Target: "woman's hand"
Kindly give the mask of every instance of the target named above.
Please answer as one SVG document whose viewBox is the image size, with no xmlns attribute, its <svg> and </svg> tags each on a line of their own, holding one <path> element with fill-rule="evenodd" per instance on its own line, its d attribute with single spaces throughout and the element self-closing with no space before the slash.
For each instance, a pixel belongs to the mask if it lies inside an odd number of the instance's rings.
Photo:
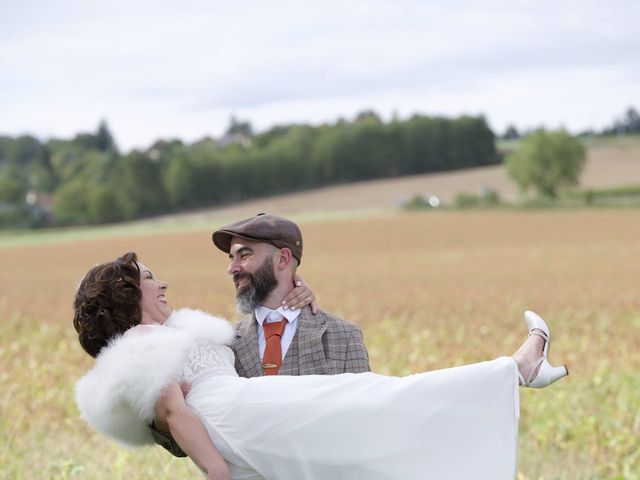
<svg viewBox="0 0 640 480">
<path fill-rule="evenodd" d="M 296 286 L 283 300 L 282 304 L 284 308 L 293 310 L 301 308 L 309 304 L 314 315 L 317 313 L 318 309 L 317 303 L 315 295 L 308 285 L 305 284 L 303 279 L 298 275 L 294 275 L 294 282 Z"/>
</svg>

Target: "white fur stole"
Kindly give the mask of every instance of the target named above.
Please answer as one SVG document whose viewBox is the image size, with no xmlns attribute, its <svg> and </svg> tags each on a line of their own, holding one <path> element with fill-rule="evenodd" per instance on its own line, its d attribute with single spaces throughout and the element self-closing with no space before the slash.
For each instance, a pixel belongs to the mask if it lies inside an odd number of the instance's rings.
<svg viewBox="0 0 640 480">
<path fill-rule="evenodd" d="M 76 402 L 83 418 L 89 425 L 110 438 L 129 446 L 140 446 L 154 443 L 149 427 L 154 418 L 154 408 L 165 387 L 179 378 L 190 350 L 199 342 L 230 344 L 233 337 L 233 327 L 225 320 L 198 310 L 182 309 L 174 312 L 163 325 L 149 328 L 137 328 L 113 339 L 99 354 L 92 369 L 76 382 Z"/>
</svg>

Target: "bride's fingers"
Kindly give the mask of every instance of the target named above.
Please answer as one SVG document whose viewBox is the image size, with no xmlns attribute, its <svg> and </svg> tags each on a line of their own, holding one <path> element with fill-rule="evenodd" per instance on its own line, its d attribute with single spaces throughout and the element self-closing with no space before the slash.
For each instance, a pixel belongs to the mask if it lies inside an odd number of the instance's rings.
<svg viewBox="0 0 640 480">
<path fill-rule="evenodd" d="M 312 293 L 306 292 L 302 292 L 291 298 L 283 300 L 283 307 L 286 309 L 298 309 L 303 307 L 307 305 L 311 305 L 316 301 L 315 297 Z"/>
<path fill-rule="evenodd" d="M 282 305 L 286 308 L 292 309 L 296 309 L 301 308 L 307 305 L 311 305 L 316 300 L 314 293 L 310 290 L 308 286 L 299 281 L 296 281 L 297 286 L 284 298 Z"/>
</svg>

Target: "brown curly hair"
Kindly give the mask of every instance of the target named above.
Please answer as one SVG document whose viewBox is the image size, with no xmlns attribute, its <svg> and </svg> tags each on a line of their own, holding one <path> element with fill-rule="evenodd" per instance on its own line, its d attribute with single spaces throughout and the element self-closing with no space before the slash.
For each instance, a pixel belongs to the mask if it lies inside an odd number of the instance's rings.
<svg viewBox="0 0 640 480">
<path fill-rule="evenodd" d="M 136 253 L 129 252 L 115 260 L 93 267 L 85 276 L 81 282 L 74 300 L 74 313 L 73 324 L 79 335 L 80 344 L 87 353 L 93 357 L 97 356 L 102 348 L 107 345 L 112 338 L 125 332 L 130 328 L 140 323 L 142 314 L 140 304 L 141 297 L 140 276 Z"/>
</svg>

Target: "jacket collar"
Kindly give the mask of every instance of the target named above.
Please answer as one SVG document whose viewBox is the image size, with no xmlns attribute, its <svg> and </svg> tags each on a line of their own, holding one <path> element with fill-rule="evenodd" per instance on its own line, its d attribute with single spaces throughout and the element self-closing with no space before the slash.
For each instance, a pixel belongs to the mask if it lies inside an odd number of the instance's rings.
<svg viewBox="0 0 640 480">
<path fill-rule="evenodd" d="M 311 312 L 310 307 L 304 307 L 301 311 L 300 315 L 298 319 L 299 324 L 296 334 L 297 340 L 294 336 L 294 341 L 297 341 L 299 357 L 299 375 L 321 374 L 325 374 L 329 373 L 322 341 L 322 338 L 327 328 L 323 315 L 319 314 L 314 316 Z"/>
</svg>

